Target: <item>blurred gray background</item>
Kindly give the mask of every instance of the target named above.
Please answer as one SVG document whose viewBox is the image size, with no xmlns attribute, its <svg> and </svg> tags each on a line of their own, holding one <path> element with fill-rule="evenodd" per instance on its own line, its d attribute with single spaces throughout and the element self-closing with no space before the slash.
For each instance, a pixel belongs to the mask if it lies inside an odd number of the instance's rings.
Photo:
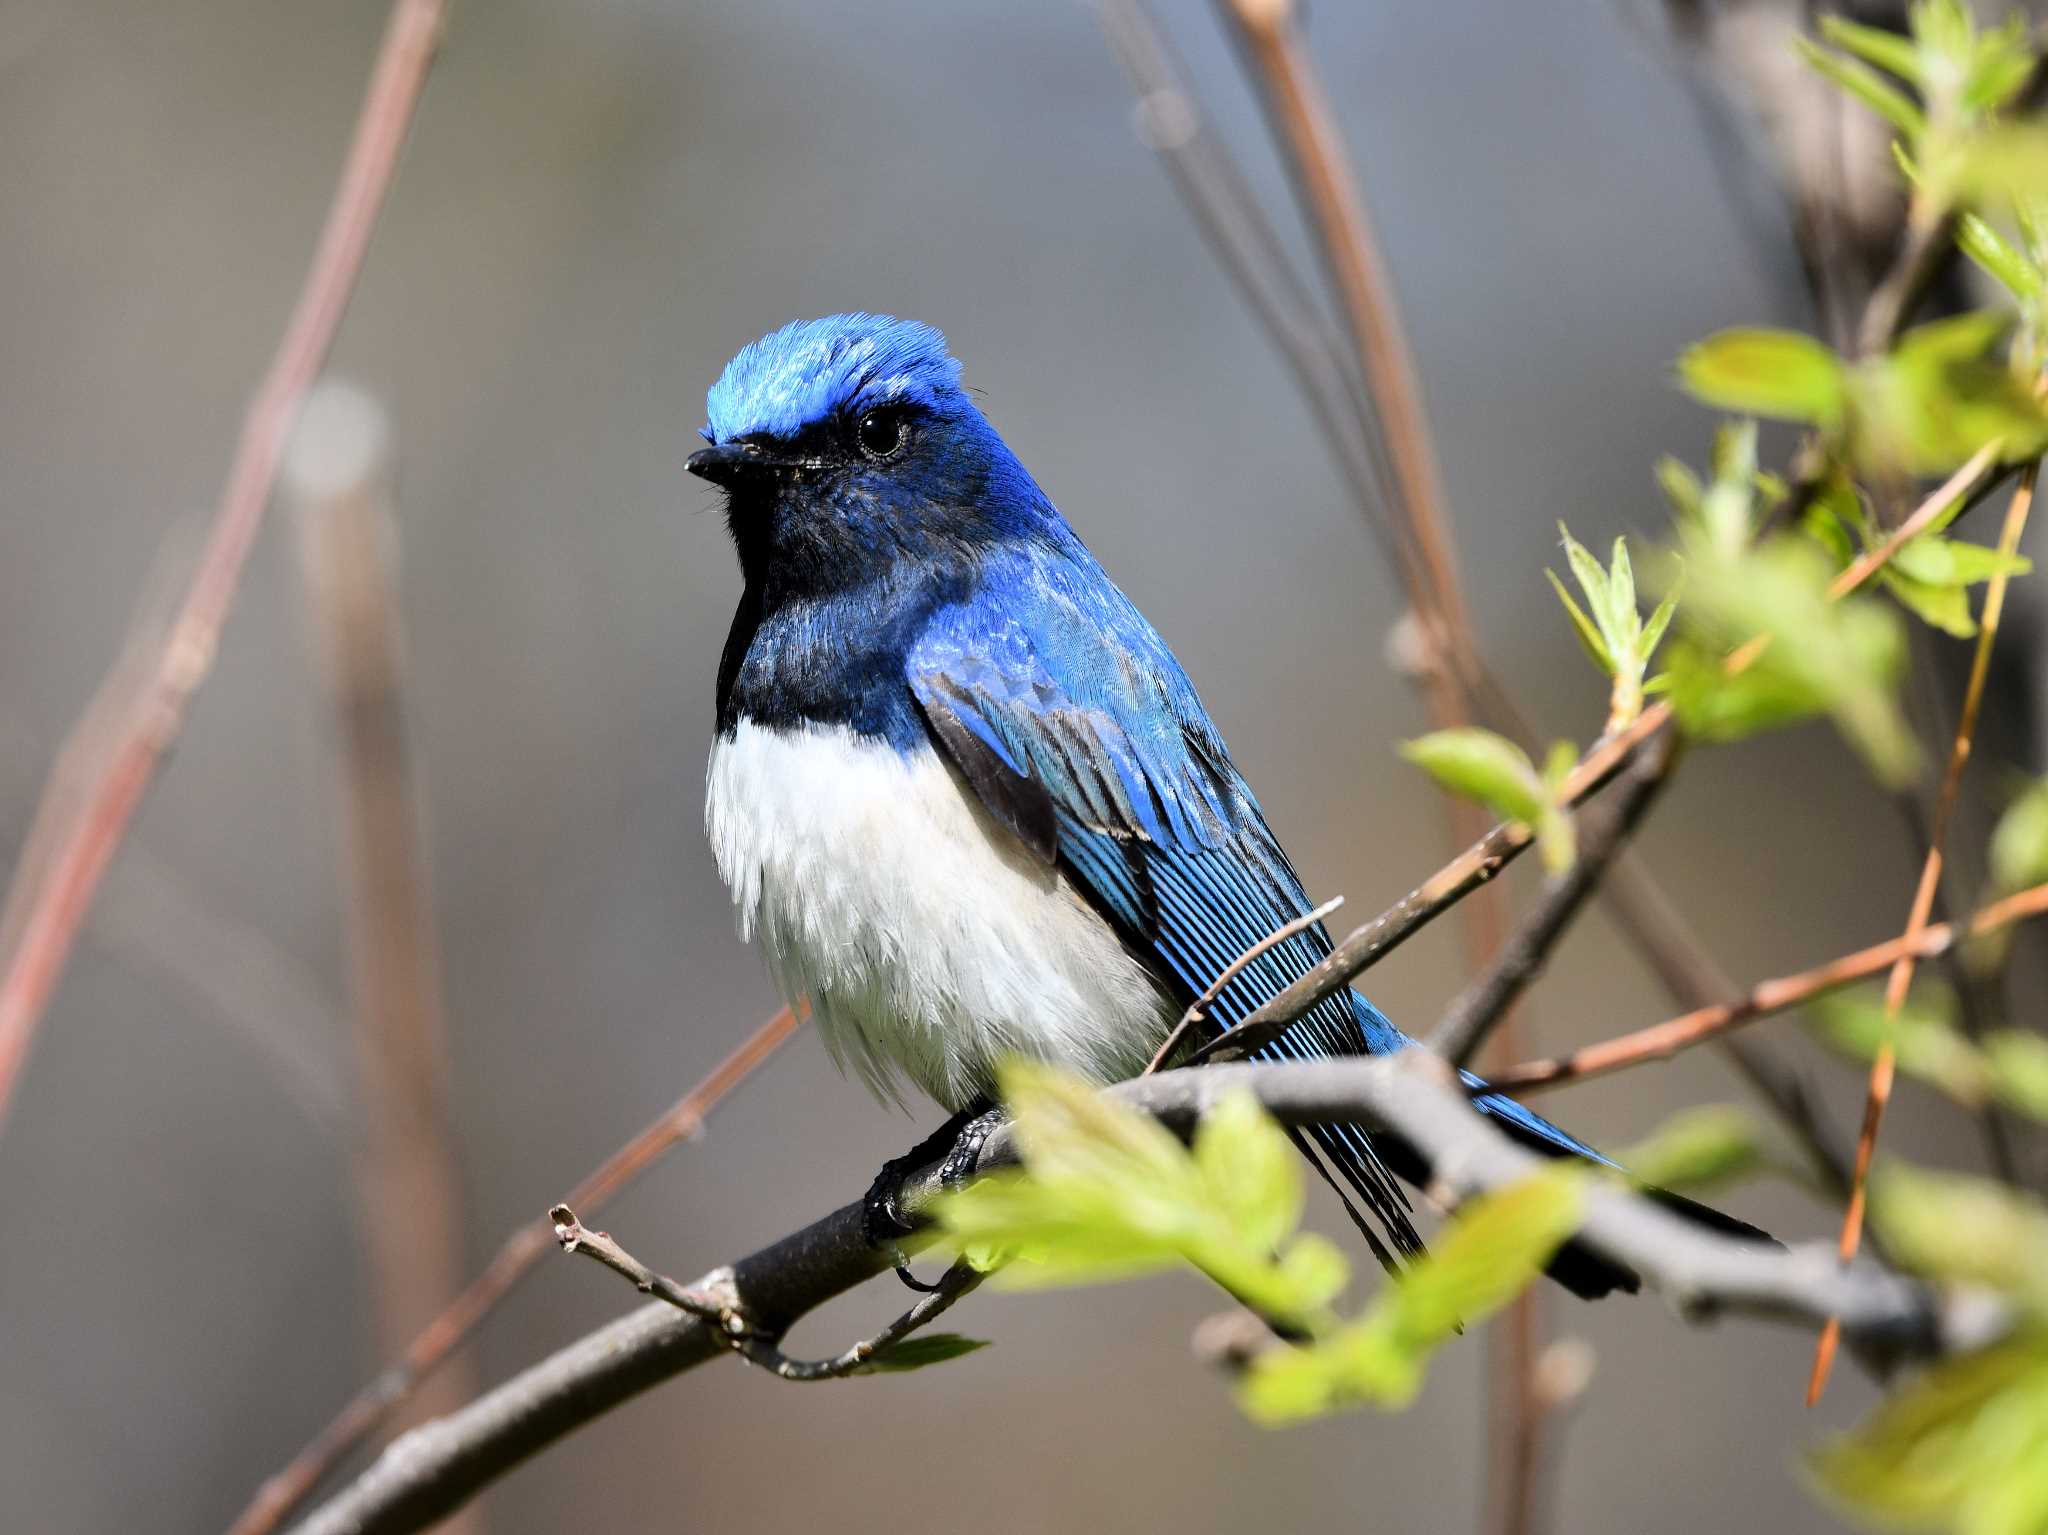
<svg viewBox="0 0 2048 1535">
<path fill-rule="evenodd" d="M 739 585 L 710 489 L 682 474 L 709 382 L 739 344 L 790 318 L 861 306 L 943 327 L 997 425 L 1186 662 L 1312 888 L 1369 915 L 1442 860 L 1433 792 L 1391 750 L 1422 715 L 1381 654 L 1399 599 L 1293 388 L 1133 132 L 1126 88 L 1084 5 L 500 0 L 458 8 L 334 365 L 387 402 L 398 434 L 410 717 L 447 963 L 453 1112 L 472 1262 L 547 1204 L 774 1008 L 758 957 L 738 944 L 699 826 L 714 669 Z M 52 1008 L 0 1148 L 0 1501 L 22 1530 L 215 1530 L 379 1363 L 350 1181 L 353 1091 L 332 761 L 287 529 L 258 547 L 220 658 Z M 383 20 L 380 4 L 4 0 L 0 42 L 0 854 L 13 861 L 42 775 L 166 560 L 186 560 L 308 255 Z M 1676 350 L 1720 324 L 1808 320 L 1788 237 L 1719 171 L 1657 13 L 1644 5 L 1321 5 L 1313 40 L 1366 176 L 1419 354 L 1487 649 L 1549 733 L 1587 740 L 1603 701 L 1541 576 L 1562 516 L 1590 544 L 1664 524 L 1649 468 L 1664 451 L 1700 462 L 1713 424 L 1666 383 Z M 922 1375 L 801 1389 L 715 1365 L 642 1399 L 499 1485 L 485 1502 L 492 1530 L 651 1529 L 1472 1529 L 1481 1493 L 1479 1340 L 1447 1349 L 1415 1410 L 1272 1434 L 1249 1428 L 1186 1346 L 1216 1296 L 1177 1278 L 1077 1294 L 975 1297 L 959 1323 L 996 1347 Z M 1749 1326 L 1688 1331 L 1651 1299 L 1583 1307 L 1555 1296 L 1552 1323 L 1593 1342 L 1600 1373 L 1569 1431 L 1560 1530 L 1825 1529 L 1797 1482 L 1798 1449 L 1872 1400 L 1848 1370 L 1818 1415 L 1801 1411 L 1805 1340 Z M 1903 916 L 1912 862 L 1892 819 L 1825 731 L 1694 758 L 1644 844 L 1711 948 L 1743 978 L 1792 970 L 1885 935 Z M 877 1107 L 803 1036 L 603 1221 L 672 1273 L 695 1274 L 848 1199 L 931 1123 Z M 1554 1047 L 1664 1017 L 1668 1002 L 1597 914 L 1572 935 L 1531 1014 Z M 625 1289 L 590 1266 L 552 1260 L 489 1325 L 478 1367 L 494 1381 L 626 1305 Z M 1558 1116 L 1594 1139 L 1628 1140 L 1683 1104 L 1740 1096 L 1718 1059 L 1700 1054 L 1557 1099 Z M 1167 3 L 1164 18 L 1276 208 L 1283 187 L 1209 10 Z M 1394 1017 L 1425 1021 L 1460 981 L 1454 924 L 1441 924 L 1370 978 Z M 1972 1165 L 1977 1146 L 1945 1108 L 1906 1092 L 1895 1143 Z M 899 1307 L 878 1285 L 808 1323 L 795 1346 L 836 1346 Z M 1832 1231 L 1831 1212 L 1766 1186 L 1728 1202 L 1789 1236 Z M 1790 1020 L 1767 1025 L 1814 1067 L 1846 1124 L 1861 1082 L 1798 1042 Z"/>
</svg>

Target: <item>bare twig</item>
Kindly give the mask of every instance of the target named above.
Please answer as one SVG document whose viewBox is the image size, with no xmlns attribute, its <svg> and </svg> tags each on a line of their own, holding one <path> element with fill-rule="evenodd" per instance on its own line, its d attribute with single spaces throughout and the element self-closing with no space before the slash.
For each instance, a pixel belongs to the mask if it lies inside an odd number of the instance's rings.
<svg viewBox="0 0 2048 1535">
<path fill-rule="evenodd" d="M 1532 830 L 1517 821 L 1499 824 L 1394 905 L 1341 940 L 1330 955 L 1284 991 L 1246 1017 L 1244 1022 L 1195 1054 L 1195 1061 L 1236 1059 L 1248 1056 L 1272 1041 L 1296 1019 L 1336 992 L 1428 923 L 1495 876 L 1534 841 Z M 1670 720 L 1669 708 L 1658 704 L 1625 730 L 1594 745 L 1567 776 L 1560 795 L 1565 803 L 1574 805 L 1612 776 L 1644 741 Z"/>
<path fill-rule="evenodd" d="M 265 1481 L 228 1531 L 228 1535 L 270 1535 L 351 1450 L 363 1443 L 402 1401 L 462 1343 L 551 1247 L 553 1226 L 543 1218 L 518 1228 L 502 1245 L 485 1269 L 409 1344 L 402 1355 L 345 1405 L 339 1414 L 280 1471 Z M 792 1036 L 802 1017 L 787 1007 L 757 1029 L 668 1110 L 617 1151 L 568 1195 L 568 1202 L 595 1213 L 670 1148 L 701 1133 L 706 1116 Z"/>
<path fill-rule="evenodd" d="M 1995 439 L 1981 448 L 1940 486 L 1932 492 L 1875 547 L 1863 553 L 1835 577 L 1827 590 L 1830 598 L 1838 599 L 1855 591 L 1886 565 L 1904 545 L 1920 535 L 1931 522 L 1982 486 L 1996 469 L 2004 441 Z"/>
<path fill-rule="evenodd" d="M 803 1383 L 846 1378 L 883 1368 L 888 1352 L 904 1339 L 939 1316 L 980 1284 L 984 1274 L 963 1259 L 957 1260 L 911 1307 L 875 1335 L 858 1341 L 835 1356 L 809 1361 L 788 1357 L 748 1319 L 738 1295 L 712 1275 L 703 1287 L 685 1287 L 653 1270 L 624 1249 L 609 1233 L 587 1231 L 567 1205 L 557 1205 L 549 1212 L 557 1241 L 566 1253 L 584 1253 L 632 1282 L 639 1290 L 713 1326 L 721 1340 L 739 1356 L 786 1381 Z"/>
<path fill-rule="evenodd" d="M 1988 583 L 1972 665 L 1929 831 L 1927 849 L 1902 938 L 1909 943 L 1925 930 L 1941 879 L 1945 842 L 1972 747 L 2009 579 L 2006 567 L 2000 566 Z M 1839 1247 L 1844 1263 L 1854 1257 L 1861 1240 L 1867 1180 L 1877 1138 L 1894 1083 L 1895 1058 L 1888 1038 L 1880 1044 L 1869 1078 L 1863 1127 L 1859 1139 L 1851 1190 L 1841 1228 Z M 2028 518 L 2038 466 L 2027 468 L 2008 508 L 1997 549 L 2008 561 L 2015 555 Z M 1910 989 L 1918 956 L 1909 947 L 1890 967 L 1884 998 L 1886 1024 L 1896 1019 Z M 1841 1329 L 1831 1321 L 1818 1339 L 1807 1391 L 1807 1406 L 1813 1406 L 1824 1392 Z"/>
<path fill-rule="evenodd" d="M 1667 779 L 1677 751 L 1675 737 L 1667 730 L 1645 744 L 1612 792 L 1610 799 L 1581 814 L 1578 854 L 1570 869 L 1547 883 L 1541 897 L 1490 968 L 1454 998 L 1425 1045 L 1458 1067 L 1468 1064 L 1519 993 L 1540 973 L 1549 953 L 1598 884 L 1611 859 L 1639 823 Z"/>
<path fill-rule="evenodd" d="M 460 1181 L 449 1137 L 445 1107 L 446 1037 L 439 957 L 407 755 L 402 697 L 402 642 L 392 561 L 397 539 L 388 423 L 375 400 L 331 381 L 308 394 L 284 462 L 282 479 L 298 525 L 305 589 L 339 748 L 347 922 L 352 960 L 351 988 L 365 1130 L 356 1147 L 359 1223 L 373 1275 L 380 1353 L 394 1353 L 432 1319 L 463 1277 Z M 475 1393 L 470 1361 L 457 1355 L 414 1407 L 420 1417 L 448 1411 Z"/>
<path fill-rule="evenodd" d="M 1886 971 L 1905 956 L 1921 959 L 1945 953 L 1959 938 L 1979 936 L 2048 913 L 2048 883 L 2028 888 L 1985 907 L 1963 924 L 1932 923 L 1910 936 L 1895 938 L 1791 976 L 1761 982 L 1735 1001 L 1699 1009 L 1668 1021 L 1583 1048 L 1561 1057 L 1524 1063 L 1493 1075 L 1492 1086 L 1502 1092 L 1525 1093 L 1604 1075 L 1671 1056 L 1756 1019 L 1804 1004 L 1827 992 Z"/>
<path fill-rule="evenodd" d="M 1256 942 L 1231 962 L 1189 1006 L 1145 1069 L 1146 1075 L 1159 1070 L 1189 1033 L 1205 1019 L 1207 1009 L 1244 967 L 1278 944 L 1321 922 L 1344 904 L 1344 897 L 1340 895 L 1309 912 L 1283 925 Z"/>
<path fill-rule="evenodd" d="M 9 895 L 24 916 L 0 979 L 0 1118 L 4 1115 L 36 1030 L 100 882 L 156 769 L 180 729 L 190 699 L 211 669 L 220 634 L 263 515 L 299 403 L 324 362 L 351 294 L 442 30 L 447 0 L 396 0 L 312 265 L 271 365 L 247 411 L 214 524 L 194 577 L 149 674 L 122 709 L 117 733 L 35 887 Z M 62 769 L 73 764 L 67 751 L 46 789 L 39 821 L 80 792 Z"/>
<path fill-rule="evenodd" d="M 712 1323 L 659 1302 L 603 1327 L 449 1417 L 403 1435 L 357 1478 L 298 1527 L 300 1535 L 392 1535 L 426 1528 L 524 1459 L 639 1392 L 728 1351 Z M 1846 1269 L 1819 1243 L 1788 1251 L 1730 1239 L 1692 1226 L 1617 1184 L 1591 1187 L 1579 1240 L 1636 1272 L 1690 1321 L 1740 1314 L 1813 1326 L 1834 1312 L 1875 1365 L 1978 1345 L 2005 1323 L 1994 1306 L 1943 1303 L 1930 1289 L 1863 1260 Z M 1172 1070 L 1137 1079 L 1108 1092 L 1185 1134 L 1223 1097 L 1249 1088 L 1284 1124 L 1355 1122 L 1414 1144 L 1459 1196 L 1510 1185 L 1542 1164 L 1471 1111 L 1433 1056 L 1410 1050 L 1390 1058 Z M 684 1289 L 726 1297 L 766 1336 L 780 1337 L 800 1316 L 887 1268 L 891 1260 L 866 1241 L 863 1204 L 857 1200 L 793 1235 Z M 1005 1125 L 983 1146 L 982 1167 L 1002 1166 L 1016 1158 L 1015 1136 Z M 938 1191 L 937 1160 L 908 1180 L 913 1208 Z"/>
</svg>

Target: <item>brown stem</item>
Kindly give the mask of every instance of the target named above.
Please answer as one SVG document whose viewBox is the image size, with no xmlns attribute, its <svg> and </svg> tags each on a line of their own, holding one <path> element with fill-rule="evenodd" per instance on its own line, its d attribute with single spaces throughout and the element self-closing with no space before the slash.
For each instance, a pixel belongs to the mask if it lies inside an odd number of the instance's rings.
<svg viewBox="0 0 2048 1535">
<path fill-rule="evenodd" d="M 2009 580 L 2005 568 L 1998 569 L 1988 584 L 1972 665 L 1930 827 L 1927 850 L 1907 918 L 1903 940 L 1910 942 L 1925 930 L 1940 881 L 1944 846 L 1972 747 Z M 1840 1256 L 1845 1263 L 1853 1258 L 1861 1241 L 1868 1173 L 1895 1077 L 1895 1058 L 1889 1039 L 1881 1044 L 1871 1070 L 1851 1189 L 1840 1232 Z M 2027 521 L 2039 466 L 2028 467 L 2008 507 L 1998 547 L 2008 561 L 2015 555 Z M 1825 1389 L 1840 1336 L 1840 1326 L 1831 1320 L 1818 1339 L 1806 1397 L 1809 1408 L 1817 1402 Z M 1910 988 L 1918 956 L 1908 947 L 1891 966 L 1883 999 L 1887 1025 L 1896 1019 Z"/>
<path fill-rule="evenodd" d="M 244 417 L 224 491 L 197 571 L 148 672 L 130 698 L 117 700 L 115 737 L 94 769 L 76 761 L 92 743 L 76 732 L 45 790 L 35 820 L 56 826 L 72 804 L 80 807 L 53 841 L 53 854 L 34 882 L 10 892 L 8 907 L 20 914 L 16 942 L 0 979 L 0 1120 L 4 1116 L 34 1036 L 97 889 L 157 768 L 181 727 L 191 698 L 211 669 L 220 634 L 261 521 L 299 404 L 324 363 L 355 284 L 443 28 L 447 0 L 396 0 L 314 258 L 275 356 Z"/>
<path fill-rule="evenodd" d="M 2048 912 L 2048 883 L 2024 890 L 1981 909 L 1964 924 L 1931 923 L 1911 935 L 1895 938 L 1794 975 L 1761 982 L 1735 1001 L 1697 1009 L 1673 1019 L 1554 1058 L 1524 1063 L 1494 1075 L 1491 1086 L 1501 1091 L 1524 1094 L 1611 1073 L 1669 1057 L 1762 1017 L 1804 1004 L 1825 993 L 1887 971 L 1903 957 L 1925 958 L 1945 952 L 1960 937 L 1981 935 Z"/>
<path fill-rule="evenodd" d="M 227 1535 L 271 1535 L 348 1453 L 360 1446 L 410 1393 L 474 1332 L 480 1323 L 531 1269 L 553 1242 L 552 1224 L 543 1218 L 512 1232 L 483 1271 L 409 1344 L 402 1355 L 345 1405 L 339 1414 L 281 1470 L 264 1482 L 230 1527 Z M 786 1007 L 744 1040 L 685 1095 L 578 1184 L 566 1201 L 594 1214 L 670 1148 L 701 1133 L 707 1114 L 750 1076 L 794 1033 L 802 1017 Z"/>
</svg>

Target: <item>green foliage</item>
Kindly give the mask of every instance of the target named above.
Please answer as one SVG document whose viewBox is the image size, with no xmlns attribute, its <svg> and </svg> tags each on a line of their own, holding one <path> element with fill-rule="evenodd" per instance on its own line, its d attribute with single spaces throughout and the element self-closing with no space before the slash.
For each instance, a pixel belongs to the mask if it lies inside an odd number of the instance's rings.
<svg viewBox="0 0 2048 1535">
<path fill-rule="evenodd" d="M 1954 998 L 1943 988 L 1924 982 L 1915 987 L 1895 1017 L 1888 1018 L 1880 995 L 1873 987 L 1841 992 L 1817 1000 L 1813 1010 L 1817 1037 L 1836 1051 L 1867 1064 L 1886 1043 L 1892 1047 L 1899 1070 L 1965 1103 L 1982 1103 L 1990 1091 L 1989 1069 L 1979 1050 L 1953 1026 Z"/>
<path fill-rule="evenodd" d="M 1840 425 L 1845 405 L 1847 382 L 1845 366 L 1831 349 L 1812 337 L 1792 331 L 1753 328 L 1723 330 L 1691 346 L 1681 354 L 1676 367 L 1683 386 L 1704 403 L 1733 412 L 1806 423 L 1831 432 Z"/>
<path fill-rule="evenodd" d="M 1573 576 L 1587 602 L 1583 610 L 1553 571 L 1545 572 L 1572 622 L 1583 648 L 1611 679 L 1610 710 L 1606 728 L 1611 732 L 1623 729 L 1641 714 L 1648 664 L 1670 624 L 1676 605 L 1676 593 L 1668 594 L 1645 623 L 1639 612 L 1633 571 L 1625 539 L 1616 537 L 1610 566 L 1606 571 L 1560 522 L 1559 530 Z"/>
<path fill-rule="evenodd" d="M 2006 1106 L 2048 1123 L 2048 1040 L 2032 1032 L 2004 1031 L 1986 1035 L 1983 1045 L 1994 1093 Z"/>
<path fill-rule="evenodd" d="M 1334 1245 L 1313 1234 L 1294 1235 L 1304 1198 L 1299 1159 L 1284 1134 L 1246 1093 L 1226 1100 L 1203 1121 L 1191 1152 L 1150 1117 L 1118 1104 L 1081 1079 L 1033 1062 L 1011 1061 L 1001 1071 L 1001 1096 L 1015 1116 L 1027 1169 L 994 1174 L 940 1200 L 934 1215 L 940 1228 L 965 1248 L 999 1251 L 1009 1255 L 995 1282 L 1025 1288 L 1123 1279 L 1191 1263 L 1263 1315 L 1311 1328 L 1327 1324 L 1329 1303 L 1349 1280 L 1349 1265 Z"/>
<path fill-rule="evenodd" d="M 1405 1408 L 1419 1391 L 1431 1353 L 1465 1324 L 1484 1320 L 1526 1288 L 1578 1224 L 1583 1206 L 1586 1169 L 1560 1164 L 1471 1203 L 1445 1230 L 1429 1255 L 1396 1277 L 1362 1316 L 1301 1348 L 1269 1351 L 1255 1359 L 1240 1387 L 1240 1402 L 1251 1417 L 1266 1424 L 1292 1423 L 1358 1404 Z"/>
<path fill-rule="evenodd" d="M 1683 639 L 1669 654 L 1671 700 L 1685 729 L 1700 740 L 1729 741 L 1821 714 L 1828 715 L 1884 783 L 1896 785 L 1909 781 L 1918 769 L 1918 750 L 1898 707 L 1894 691 L 1903 661 L 1903 638 L 1894 616 L 1867 598 L 1829 599 L 1830 572 L 1825 554 L 1806 538 L 1787 534 L 1726 556 L 1698 536 L 1686 540 L 1687 603 L 1681 613 Z M 1739 650 L 1744 664 L 1729 664 Z"/>
<path fill-rule="evenodd" d="M 1882 356 L 1850 364 L 1813 338 L 1792 332 L 1745 329 L 1722 331 L 1688 348 L 1677 362 L 1680 382 L 1694 397 L 1713 407 L 1811 425 L 1864 467 L 1888 473 L 1941 474 L 1956 468 L 1990 442 L 1998 441 L 2007 460 L 2033 456 L 2048 448 L 2048 410 L 2009 364 L 2005 352 L 2016 322 L 2011 314 L 1981 310 L 1910 329 Z"/>
<path fill-rule="evenodd" d="M 988 1346 L 987 1340 L 976 1339 L 953 1333 L 924 1333 L 906 1338 L 874 1356 L 865 1367 L 868 1372 L 887 1373 L 904 1373 L 959 1358 Z"/>
<path fill-rule="evenodd" d="M 1545 868 L 1554 875 L 1569 867 L 1576 855 L 1574 826 L 1563 796 L 1564 781 L 1577 757 L 1569 743 L 1555 743 L 1541 772 L 1518 745 L 1489 730 L 1463 727 L 1438 731 L 1402 744 L 1401 755 L 1420 766 L 1449 791 L 1484 805 L 1502 818 L 1522 824 L 1534 833 Z"/>
<path fill-rule="evenodd" d="M 2001 443 L 2001 456 L 2010 461 L 2036 456 L 2048 447 L 2048 410 L 2008 362 L 2005 349 L 2016 323 L 2011 313 L 1977 311 L 1915 327 L 1902 335 L 1889 353 L 1858 365 L 1850 374 L 1851 452 L 1860 462 L 1880 470 L 1929 475 L 1946 474 L 1992 441 Z"/>
<path fill-rule="evenodd" d="M 1853 1432 L 1837 1439 L 1811 1458 L 1810 1469 L 1820 1487 L 1847 1511 L 1885 1526 L 1948 1530 L 1960 1535 L 2039 1535 L 2048 1528 L 2048 1332 L 2032 1328 L 1989 1348 L 1936 1365 L 1894 1395 Z"/>
<path fill-rule="evenodd" d="M 1734 1183 L 1755 1173 L 1765 1163 L 1765 1146 L 1753 1118 L 1739 1107 L 1724 1104 L 1703 1106 L 1680 1112 L 1649 1137 L 1615 1153 L 1615 1158 L 1639 1184 L 1678 1192 L 1700 1192 Z"/>
<path fill-rule="evenodd" d="M 2028 560 L 1990 548 L 1945 537 L 1943 531 L 1966 504 L 1971 485 L 1962 485 L 1919 535 L 1897 549 L 1877 573 L 1876 581 L 1910 611 L 1935 628 L 1961 638 L 1977 632 L 1966 589 L 1999 573 L 2020 574 L 2031 568 Z M 1868 514 L 1854 486 L 1838 470 L 1823 481 L 1808 506 L 1801 528 L 1829 554 L 1837 568 L 1846 568 L 1856 556 L 1877 549 L 1885 538 Z"/>
<path fill-rule="evenodd" d="M 2041 187 L 2048 178 L 2048 139 L 2031 127 L 2014 127 L 1998 121 L 1998 113 L 2014 103 L 2032 73 L 2035 57 L 2023 17 L 2016 14 L 1997 27 L 1983 30 L 1961 0 L 1923 0 L 1909 12 L 1909 34 L 1898 35 L 1831 16 L 1822 20 L 1821 33 L 1832 49 L 1802 41 L 1798 50 L 1807 64 L 1882 118 L 1899 134 L 1898 151 L 1915 187 L 1915 216 L 1930 222 L 1962 202 Z M 1917 101 L 1900 87 L 1910 85 Z"/>
<path fill-rule="evenodd" d="M 2048 1209 L 2021 1191 L 1987 1179 L 1931 1172 L 1894 1163 L 1879 1167 L 1870 1187 L 1870 1218 L 1884 1238 L 1890 1255 L 1899 1266 L 1938 1281 L 1979 1286 L 2002 1293 L 2037 1319 L 2048 1322 Z"/>
<path fill-rule="evenodd" d="M 1954 1026 L 1954 997 L 1942 987 L 1925 983 L 1916 987 L 1897 1017 L 1887 1020 L 1880 996 L 1871 989 L 1838 993 L 1815 1004 L 1817 1036 L 1837 1051 L 1864 1064 L 1874 1059 L 1883 1044 L 1890 1042 L 1898 1070 L 1934 1087 L 1961 1104 L 1974 1107 L 1994 1102 L 2048 1123 L 2048 1040 L 2029 1032 L 1999 1030 L 1974 1043 Z"/>
<path fill-rule="evenodd" d="M 1205 1117 L 1189 1150 L 1148 1117 L 1117 1103 L 1083 1080 L 1037 1063 L 1013 1061 L 1001 1068 L 1001 1089 L 1022 1140 L 1025 1169 L 988 1175 L 936 1202 L 933 1218 L 956 1244 L 1005 1254 L 994 1283 L 1022 1287 L 1122 1279 L 1190 1263 L 1259 1313 L 1300 1330 L 1302 1342 L 1259 1356 L 1240 1388 L 1244 1409 L 1262 1423 L 1286 1423 L 1359 1402 L 1403 1406 L 1419 1390 L 1431 1353 L 1466 1323 L 1485 1319 L 1532 1281 L 1579 1220 L 1587 1168 L 1559 1165 L 1469 1205 L 1447 1228 L 1432 1254 L 1402 1271 L 1356 1321 L 1342 1322 L 1330 1307 L 1350 1278 L 1349 1263 L 1331 1243 L 1296 1230 L 1304 1203 L 1300 1163 L 1287 1137 L 1246 1092 L 1228 1097 Z M 965 1352 L 972 1340 L 938 1340 L 937 1358 Z"/>
<path fill-rule="evenodd" d="M 2014 892 L 2048 880 L 2048 778 L 2033 781 L 2011 802 L 1994 829 L 1989 854 L 1992 877 L 2001 891 Z"/>
</svg>

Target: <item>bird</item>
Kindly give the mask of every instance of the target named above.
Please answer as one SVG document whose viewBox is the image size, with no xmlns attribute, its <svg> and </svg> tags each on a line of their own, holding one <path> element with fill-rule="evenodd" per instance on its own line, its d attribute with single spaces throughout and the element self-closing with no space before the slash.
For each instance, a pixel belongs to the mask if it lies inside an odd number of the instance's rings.
<svg viewBox="0 0 2048 1535">
<path fill-rule="evenodd" d="M 805 999 L 832 1058 L 887 1101 L 918 1089 L 954 1116 L 870 1191 L 871 1236 L 879 1243 L 905 1230 L 889 1179 L 927 1149 L 954 1146 L 950 1177 L 994 1122 L 997 1065 L 1013 1054 L 1053 1063 L 1107 1085 L 1144 1071 L 1186 1008 L 1247 951 L 1314 907 L 1212 718 L 1165 640 L 1105 571 L 979 408 L 939 330 L 882 314 L 848 313 L 787 324 L 740 349 L 708 392 L 703 441 L 686 468 L 721 489 L 743 588 L 717 673 L 715 734 L 706 773 L 706 834 L 744 939 L 756 939 L 786 1000 Z M 1360 1125 L 1338 1123 L 1296 1132 L 1296 1144 L 1338 1192 L 1378 1259 L 1397 1270 L 1425 1251 L 1403 1182 L 1426 1184 L 1429 1171 L 1412 1147 Z M 1295 1060 L 1387 1054 L 1415 1044 L 1354 988 L 1322 1000 L 1252 1059 Z M 1247 962 L 1204 1009 L 1225 1032 L 1331 954 L 1328 931 L 1312 922 Z M 1517 1141 L 1550 1155 L 1607 1163 L 1597 1150 L 1467 1074 L 1475 1107 Z M 1550 1276 L 1586 1299 L 1638 1287 L 1632 1270 L 1571 1241 L 1550 1260 Z M 1670 1206 L 1716 1229 L 1762 1238 L 1746 1224 L 1672 1194 Z"/>
</svg>

